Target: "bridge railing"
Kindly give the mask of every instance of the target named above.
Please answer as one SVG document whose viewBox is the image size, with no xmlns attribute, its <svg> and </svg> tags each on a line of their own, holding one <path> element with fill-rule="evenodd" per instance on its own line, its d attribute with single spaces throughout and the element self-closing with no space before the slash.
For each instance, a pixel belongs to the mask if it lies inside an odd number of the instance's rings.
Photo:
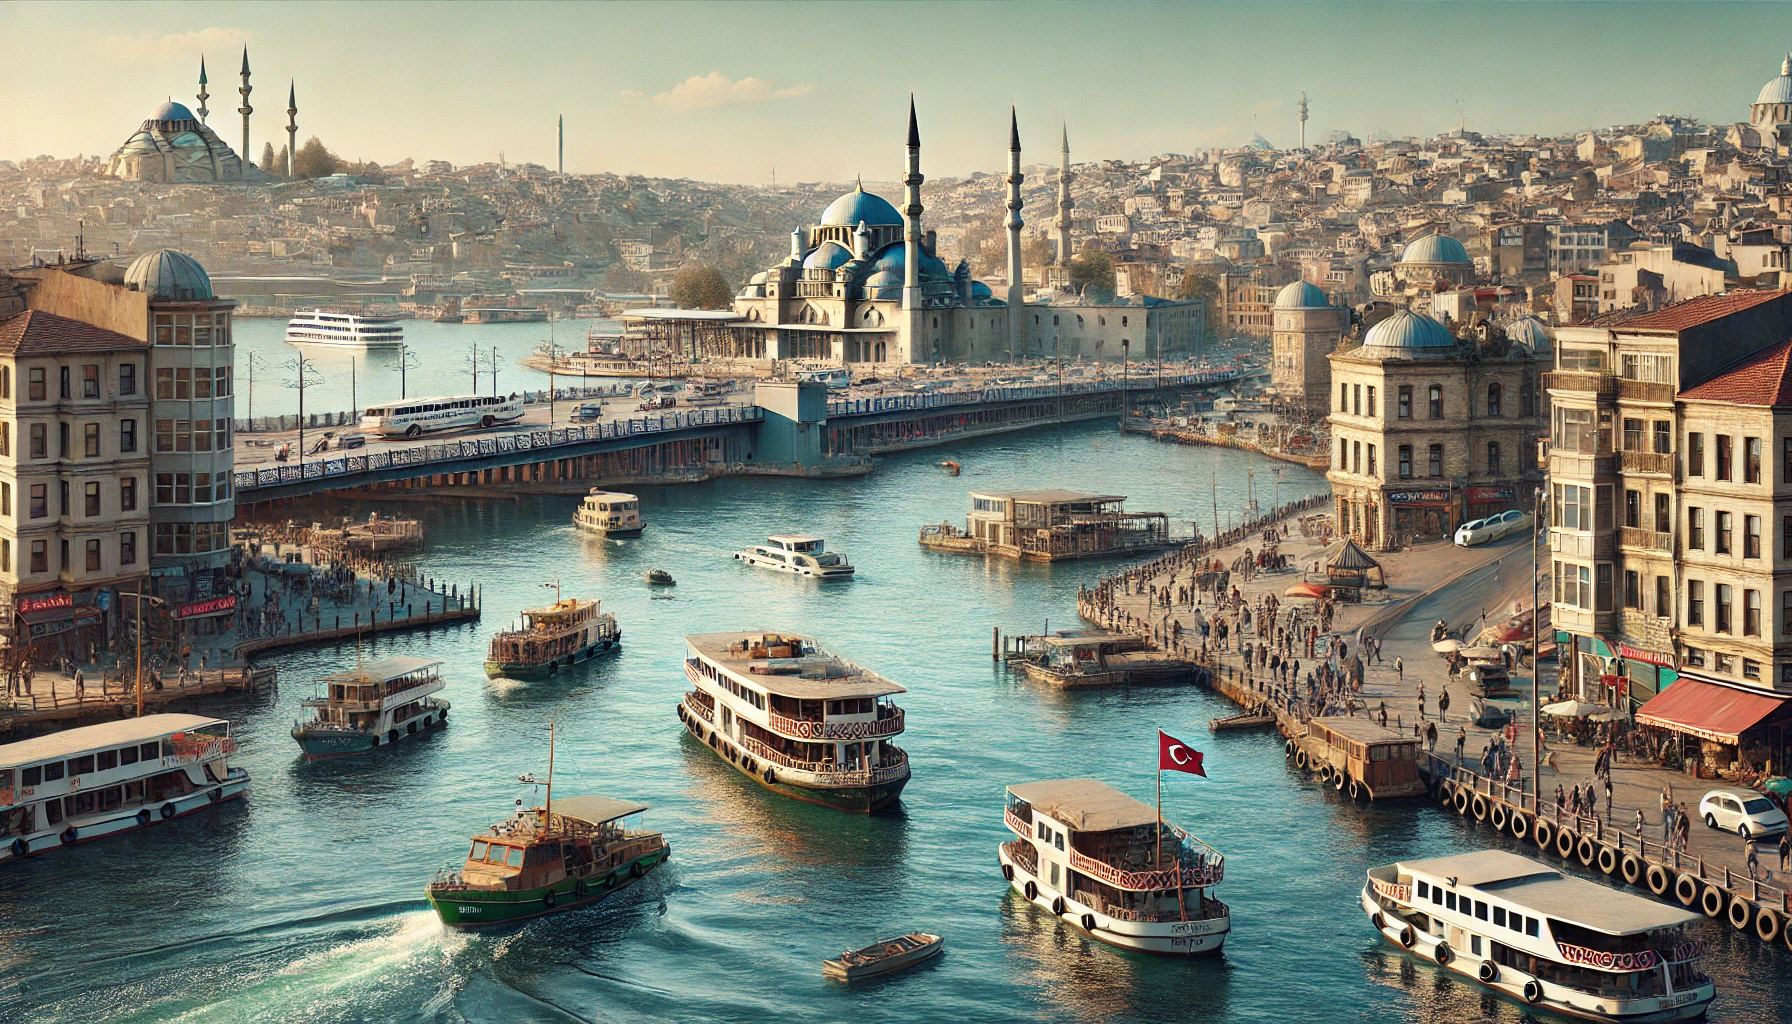
<svg viewBox="0 0 1792 1024">
<path fill-rule="evenodd" d="M 1013 386 L 916 392 L 863 398 L 834 400 L 828 403 L 828 416 L 864 415 L 885 412 L 921 410 L 987 402 L 997 402 L 1131 390 L 1147 390 L 1158 386 L 1175 387 L 1227 381 L 1238 377 L 1239 370 L 1226 368 L 1195 373 L 1165 374 L 1160 378 L 1154 373 L 1141 372 L 1131 380 L 1112 378 L 1093 381 L 1071 381 Z"/>
</svg>

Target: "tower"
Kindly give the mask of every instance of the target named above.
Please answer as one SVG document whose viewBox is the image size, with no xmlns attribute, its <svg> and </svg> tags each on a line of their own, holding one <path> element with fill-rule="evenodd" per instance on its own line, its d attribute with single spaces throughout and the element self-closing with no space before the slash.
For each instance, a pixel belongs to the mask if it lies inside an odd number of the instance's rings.
<svg viewBox="0 0 1792 1024">
<path fill-rule="evenodd" d="M 1023 300 L 1021 239 L 1023 201 L 1021 188 L 1024 178 L 1021 168 L 1021 146 L 1018 134 L 1017 114 L 1011 104 L 1011 129 L 1008 159 L 1007 192 L 1007 287 L 1009 359 L 1013 361 L 1022 345 L 1024 309 Z"/>
<path fill-rule="evenodd" d="M 241 161 L 244 166 L 249 166 L 250 124 L 249 118 L 253 111 L 248 98 L 252 88 L 250 84 L 250 69 L 245 45 L 244 49 L 240 74 L 243 83 L 238 90 L 242 98 L 242 104 L 238 111 L 243 117 Z"/>
<path fill-rule="evenodd" d="M 289 138 L 287 149 L 285 174 L 289 179 L 296 177 L 295 171 L 296 159 L 296 95 L 293 84 L 289 79 L 289 96 L 287 112 L 289 116 L 289 123 L 286 130 Z"/>
<path fill-rule="evenodd" d="M 1053 232 L 1056 262 L 1061 266 L 1068 265 L 1072 255 L 1071 239 L 1072 211 L 1074 204 L 1071 194 L 1071 186 L 1074 176 L 1071 171 L 1070 154 L 1066 123 L 1064 127 L 1056 215 Z"/>
<path fill-rule="evenodd" d="M 926 351 L 922 338 L 922 326 L 926 319 L 922 316 L 923 295 L 920 280 L 921 252 L 920 219 L 924 209 L 920 195 L 920 187 L 924 181 L 920 168 L 920 141 L 913 95 L 911 94 L 907 142 L 907 172 L 904 178 L 904 205 L 901 210 L 904 223 L 904 282 L 902 302 L 907 328 L 907 360 L 912 361 L 916 353 Z"/>
<path fill-rule="evenodd" d="M 199 92 L 195 95 L 199 102 L 196 112 L 203 124 L 210 112 L 206 105 L 210 95 L 207 89 L 208 80 L 203 55 L 199 77 Z"/>
<path fill-rule="evenodd" d="M 1306 147 L 1305 138 L 1305 129 L 1308 118 L 1308 101 L 1304 90 L 1301 94 L 1298 106 L 1298 123 L 1299 127 L 1298 138 L 1298 148 L 1304 151 Z"/>
<path fill-rule="evenodd" d="M 562 114 L 558 119 L 558 159 L 557 170 L 559 174 L 564 175 L 564 118 Z"/>
</svg>

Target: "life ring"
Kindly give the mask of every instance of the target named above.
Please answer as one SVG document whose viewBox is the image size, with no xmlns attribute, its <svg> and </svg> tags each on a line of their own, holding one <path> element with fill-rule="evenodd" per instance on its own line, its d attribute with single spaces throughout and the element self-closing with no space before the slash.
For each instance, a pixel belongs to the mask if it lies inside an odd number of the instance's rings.
<svg viewBox="0 0 1792 1024">
<path fill-rule="evenodd" d="M 1500 973 L 1498 964 L 1491 960 L 1483 960 L 1477 969 L 1477 978 L 1484 983 L 1491 984 L 1497 981 Z"/>
<path fill-rule="evenodd" d="M 1673 883 L 1672 877 L 1664 867 L 1658 864 L 1649 864 L 1645 873 L 1645 880 L 1646 886 L 1651 893 L 1658 897 L 1666 895 L 1672 887 Z"/>
<path fill-rule="evenodd" d="M 543 902 L 545 907 L 550 908 L 554 907 L 557 899 L 555 891 L 549 888 L 543 896 Z"/>
<path fill-rule="evenodd" d="M 1571 829 L 1563 828 L 1556 837 L 1555 848 L 1558 855 L 1565 859 L 1572 855 L 1579 839 L 1578 835 Z"/>
<path fill-rule="evenodd" d="M 178 813 L 176 806 L 173 802 L 168 802 L 163 805 L 159 811 L 161 818 L 165 820 L 170 819 Z"/>
<path fill-rule="evenodd" d="M 646 868 L 641 861 L 635 861 L 629 869 L 631 877 L 638 879 L 644 876 L 646 872 Z"/>
<path fill-rule="evenodd" d="M 153 817 L 147 808 L 143 808 L 136 814 L 135 819 L 140 826 L 146 825 L 150 823 Z"/>
<path fill-rule="evenodd" d="M 1621 862 L 1617 852 L 1612 846 L 1600 845 L 1596 852 L 1596 860 L 1598 869 L 1604 874 L 1611 876 L 1617 875 Z"/>
<path fill-rule="evenodd" d="M 1535 844 L 1542 850 L 1546 852 L 1553 847 L 1555 828 L 1549 820 L 1540 817 L 1535 820 L 1532 833 Z"/>
<path fill-rule="evenodd" d="M 1575 856 L 1584 866 L 1593 867 L 1597 858 L 1598 847 L 1590 836 L 1583 835 L 1578 838 L 1575 847 Z"/>
<path fill-rule="evenodd" d="M 1335 790 L 1341 792 L 1345 790 L 1348 779 L 1348 774 L 1342 770 L 1334 771 L 1332 783 Z"/>
<path fill-rule="evenodd" d="M 1002 874 L 1005 880 L 1012 881 L 1014 876 L 1014 867 L 1010 864 L 1005 863 L 1001 865 Z"/>
<path fill-rule="evenodd" d="M 1096 929 L 1096 917 L 1091 913 L 1084 913 L 1079 920 L 1084 930 L 1092 932 Z"/>
<path fill-rule="evenodd" d="M 1740 896 L 1736 895 L 1730 898 L 1726 913 L 1727 918 L 1733 927 L 1739 931 L 1748 931 L 1753 923 L 1754 915 L 1754 905 Z"/>
<path fill-rule="evenodd" d="M 1470 809 L 1471 803 L 1468 791 L 1457 787 L 1454 795 L 1453 802 L 1454 808 L 1459 815 L 1466 815 Z"/>
<path fill-rule="evenodd" d="M 1032 901 L 1036 899 L 1038 890 L 1036 884 L 1033 880 L 1029 880 L 1024 884 L 1023 893 L 1028 900 Z"/>
<path fill-rule="evenodd" d="M 1447 942 L 1439 942 L 1434 951 L 1434 960 L 1441 966 L 1447 966 L 1453 958 L 1453 952 Z"/>
<path fill-rule="evenodd" d="M 1298 769 L 1304 770 L 1308 768 L 1309 764 L 1308 754 L 1303 747 L 1295 752 L 1295 764 Z"/>
<path fill-rule="evenodd" d="M 1523 998 L 1528 1002 L 1535 1003 L 1543 997 L 1543 990 L 1540 982 L 1533 978 L 1526 981 L 1522 991 Z"/>
<path fill-rule="evenodd" d="M 1764 942 L 1770 943 L 1779 937 L 1782 925 L 1779 915 L 1772 909 L 1765 907 L 1758 909 L 1755 918 L 1754 927 L 1757 937 Z"/>
<path fill-rule="evenodd" d="M 1626 883 L 1632 885 L 1638 885 L 1642 878 L 1644 870 L 1644 863 L 1640 858 L 1633 854 L 1626 852 L 1621 857 L 1619 867 L 1619 873 Z"/>
<path fill-rule="evenodd" d="M 29 844 L 24 838 L 16 838 L 11 845 L 12 854 L 16 857 L 23 857 L 29 854 Z"/>
<path fill-rule="evenodd" d="M 1402 946 L 1411 949 L 1416 943 L 1417 939 L 1415 930 L 1408 924 L 1403 924 L 1399 935 L 1398 940 Z"/>
<path fill-rule="evenodd" d="M 78 839 L 78 833 L 76 829 L 71 827 L 62 832 L 59 838 L 61 843 L 65 845 L 69 845 L 75 843 Z"/>
<path fill-rule="evenodd" d="M 1066 906 L 1065 899 L 1061 896 L 1057 896 L 1052 899 L 1051 908 L 1054 915 L 1060 916 L 1064 914 Z"/>
<path fill-rule="evenodd" d="M 1485 795 L 1475 794 L 1471 801 L 1471 810 L 1476 820 L 1481 821 L 1487 821 L 1489 805 Z"/>
<path fill-rule="evenodd" d="M 1496 831 L 1504 832 L 1507 826 L 1507 815 L 1506 808 L 1501 804 L 1493 804 L 1489 811 L 1488 821 Z"/>
<path fill-rule="evenodd" d="M 1350 779 L 1348 785 L 1348 794 L 1351 800 L 1357 802 L 1361 802 L 1365 795 L 1366 791 L 1362 785 L 1355 779 Z"/>
<path fill-rule="evenodd" d="M 1702 882 L 1691 874 L 1680 874 L 1676 880 L 1674 886 L 1674 893 L 1676 900 L 1686 907 L 1690 908 L 1697 905 L 1703 886 Z"/>
<path fill-rule="evenodd" d="M 762 774 L 762 778 L 767 785 L 775 784 L 776 778 L 774 769 L 768 765 Z"/>
<path fill-rule="evenodd" d="M 1530 818 L 1521 811 L 1514 811 L 1511 815 L 1509 828 L 1515 839 L 1524 840 L 1530 833 Z"/>
<path fill-rule="evenodd" d="M 1725 913 L 1726 903 L 1723 892 L 1715 886 L 1707 886 L 1700 897 L 1700 910 L 1709 918 L 1716 919 Z"/>
</svg>

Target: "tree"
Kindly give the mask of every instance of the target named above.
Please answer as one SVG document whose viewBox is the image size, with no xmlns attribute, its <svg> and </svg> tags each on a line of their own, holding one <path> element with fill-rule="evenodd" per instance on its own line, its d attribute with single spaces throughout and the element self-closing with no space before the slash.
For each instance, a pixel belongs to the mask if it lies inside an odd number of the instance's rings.
<svg viewBox="0 0 1792 1024">
<path fill-rule="evenodd" d="M 342 160 L 325 147 L 317 137 L 313 136 L 298 150 L 295 160 L 295 175 L 300 178 L 309 179 L 324 177 L 337 173 L 342 164 Z"/>
<path fill-rule="evenodd" d="M 1090 297 L 1111 297 L 1115 290 L 1115 276 L 1112 262 L 1105 252 L 1098 250 L 1085 250 L 1071 259 L 1069 267 L 1072 286 Z"/>
<path fill-rule="evenodd" d="M 645 293 L 649 285 L 647 275 L 629 266 L 620 260 L 613 263 L 606 269 L 603 279 L 605 289 L 616 292 Z"/>
<path fill-rule="evenodd" d="M 730 306 L 734 291 L 716 267 L 707 265 L 687 265 L 679 270 L 671 286 L 671 296 L 676 307 L 684 309 L 722 309 Z"/>
<path fill-rule="evenodd" d="M 283 173 L 283 167 L 275 163 L 275 152 L 270 142 L 265 142 L 259 166 L 262 171 L 272 174 Z"/>
</svg>

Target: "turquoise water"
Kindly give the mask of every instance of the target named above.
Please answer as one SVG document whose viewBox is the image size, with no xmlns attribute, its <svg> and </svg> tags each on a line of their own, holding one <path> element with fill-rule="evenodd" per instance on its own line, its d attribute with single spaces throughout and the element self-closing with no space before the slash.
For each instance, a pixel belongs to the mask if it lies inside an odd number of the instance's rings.
<svg viewBox="0 0 1792 1024">
<path fill-rule="evenodd" d="M 0 885 L 0 1022 L 639 1021 L 772 1022 L 1519 1021 L 1522 1014 L 1379 943 L 1355 905 L 1366 866 L 1475 848 L 1486 833 L 1420 802 L 1359 809 L 1296 777 L 1268 736 L 1207 734 L 1206 721 L 1232 709 L 1205 691 L 1169 688 L 1060 695 L 990 665 L 990 632 L 1070 626 L 1076 589 L 1098 565 L 1026 566 L 922 552 L 914 538 L 920 524 L 962 518 L 966 488 L 1064 486 L 1128 494 L 1135 510 L 1163 509 L 1181 524 L 1243 509 L 1248 468 L 1267 503 L 1273 463 L 1240 453 L 1169 446 L 1087 425 L 884 459 L 872 477 L 849 482 L 738 480 L 641 491 L 649 529 L 639 541 L 598 542 L 568 527 L 574 498 L 418 505 L 431 530 L 426 572 L 487 586 L 483 624 L 380 641 L 379 652 L 445 657 L 454 714 L 448 730 L 365 759 L 305 765 L 287 732 L 313 677 L 353 662 L 353 648 L 306 650 L 280 658 L 282 692 L 229 707 L 253 782 L 250 798 L 197 818 L 5 867 Z M 1226 853 L 1234 932 L 1221 957 L 1197 962 L 1158 960 L 1103 947 L 1008 895 L 996 863 L 1004 783 L 1089 773 L 1150 801 L 1159 726 L 1205 750 L 1212 780 L 1165 778 L 1165 813 Z M 838 651 L 905 684 L 913 774 L 898 814 L 867 819 L 772 797 L 687 738 L 677 719 L 683 633 L 753 627 L 809 629 Z M 545 772 L 548 718 L 558 723 L 556 792 L 639 796 L 672 844 L 672 862 L 610 903 L 489 934 L 444 933 L 421 891 L 437 867 L 463 856 L 468 835 L 508 813 L 522 772 Z M 539 584 L 557 574 L 570 593 L 602 597 L 625 629 L 622 655 L 539 684 L 491 683 L 480 670 L 486 638 L 521 609 L 551 598 Z M 1791 1004 L 1786 955 L 1711 926 L 1709 966 L 1721 985 L 1714 1020 L 1778 1022 Z M 857 581 L 824 587 L 737 566 L 728 552 L 775 531 L 815 530 L 861 567 Z M 947 936 L 944 956 L 904 975 L 849 989 L 821 978 L 819 961 L 852 944 L 919 927 Z M 678 577 L 670 600 L 657 600 L 640 577 L 655 566 Z M 1287 470 L 1283 499 L 1324 488 L 1316 474 Z M 958 479 L 936 467 L 945 458 L 965 463 Z"/>
</svg>

